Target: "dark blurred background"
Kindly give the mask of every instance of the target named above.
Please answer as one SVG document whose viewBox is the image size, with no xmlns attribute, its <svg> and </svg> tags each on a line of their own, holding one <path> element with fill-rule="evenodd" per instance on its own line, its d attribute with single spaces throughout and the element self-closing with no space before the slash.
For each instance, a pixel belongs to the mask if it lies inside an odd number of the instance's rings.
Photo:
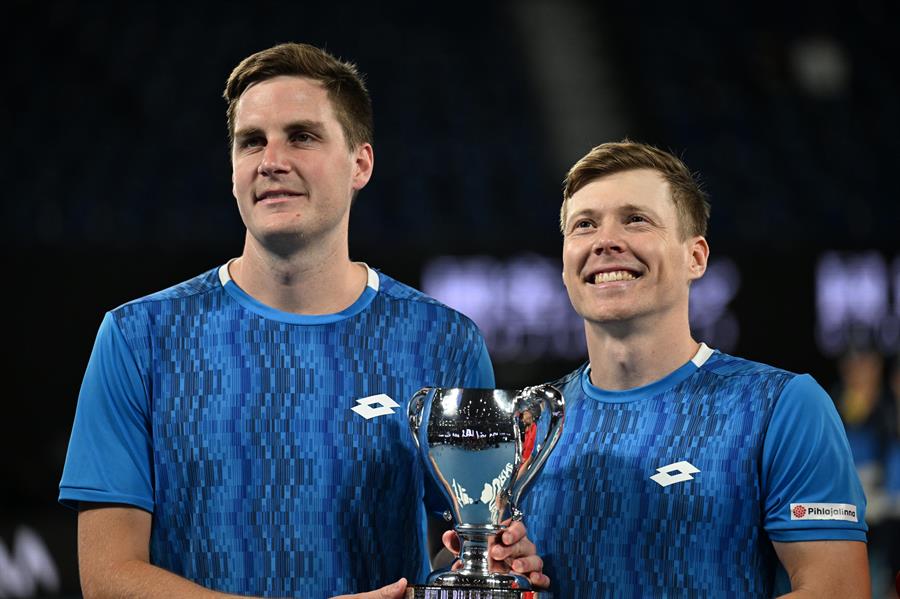
<svg viewBox="0 0 900 599">
<path fill-rule="evenodd" d="M 672 150 L 699 173 L 712 202 L 710 271 L 693 289 L 691 321 L 696 337 L 720 349 L 815 376 L 833 395 L 844 420 L 869 497 L 870 551 L 876 597 L 887 596 L 889 575 L 900 566 L 900 444 L 898 440 L 900 313 L 900 62 L 898 4 L 888 1 L 777 3 L 523 1 L 427 3 L 139 2 L 11 2 L 4 7 L 2 123 L 11 140 L 1 151 L 8 342 L 2 348 L 7 393 L 0 421 L 0 597 L 78 596 L 74 514 L 56 504 L 57 489 L 82 372 L 104 311 L 219 265 L 242 250 L 243 229 L 231 193 L 222 89 L 229 71 L 244 56 L 283 41 L 308 41 L 356 63 L 367 76 L 376 115 L 376 174 L 353 207 L 350 254 L 472 315 L 487 336 L 500 386 L 517 386 L 559 377 L 584 360 L 582 333 L 561 286 L 557 222 L 562 177 L 569 166 L 596 144 L 628 137 Z"/>
</svg>

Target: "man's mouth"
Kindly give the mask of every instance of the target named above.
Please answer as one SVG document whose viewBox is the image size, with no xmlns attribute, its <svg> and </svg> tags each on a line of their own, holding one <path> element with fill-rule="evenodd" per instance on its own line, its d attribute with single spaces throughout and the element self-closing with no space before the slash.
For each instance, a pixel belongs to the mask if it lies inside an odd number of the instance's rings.
<svg viewBox="0 0 900 599">
<path fill-rule="evenodd" d="M 598 284 L 619 281 L 630 281 L 635 280 L 641 276 L 640 273 L 636 273 L 628 270 L 616 270 L 614 271 L 599 272 L 588 278 L 588 282 L 595 284 Z"/>
<path fill-rule="evenodd" d="M 256 202 L 259 202 L 267 200 L 281 200 L 295 198 L 305 194 L 289 190 L 278 189 L 276 190 L 269 190 L 257 195 L 256 196 Z"/>
</svg>

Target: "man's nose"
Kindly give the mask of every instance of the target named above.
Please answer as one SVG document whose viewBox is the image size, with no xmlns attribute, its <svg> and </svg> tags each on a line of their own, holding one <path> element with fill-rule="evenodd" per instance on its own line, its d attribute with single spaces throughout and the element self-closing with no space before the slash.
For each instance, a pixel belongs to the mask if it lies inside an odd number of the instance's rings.
<svg viewBox="0 0 900 599">
<path fill-rule="evenodd" d="M 592 247 L 592 252 L 596 254 L 610 253 L 614 253 L 623 251 L 625 246 L 622 237 L 620 228 L 611 226 L 598 228 L 594 235 Z"/>
<path fill-rule="evenodd" d="M 287 172 L 289 169 L 284 150 L 278 143 L 268 143 L 263 151 L 258 170 L 261 175 L 271 176 L 275 174 Z"/>
</svg>

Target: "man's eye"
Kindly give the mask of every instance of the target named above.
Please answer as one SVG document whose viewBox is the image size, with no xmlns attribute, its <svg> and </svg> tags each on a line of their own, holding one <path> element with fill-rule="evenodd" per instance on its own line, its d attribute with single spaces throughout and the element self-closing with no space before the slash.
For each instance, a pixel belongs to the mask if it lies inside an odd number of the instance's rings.
<svg viewBox="0 0 900 599">
<path fill-rule="evenodd" d="M 264 139 L 256 137 L 251 137 L 240 140 L 239 147 L 244 148 L 250 148 L 259 146 L 264 145 Z"/>
<path fill-rule="evenodd" d="M 303 132 L 299 132 L 291 135 L 291 140 L 302 143 L 306 143 L 312 141 L 313 137 L 309 133 Z"/>
<path fill-rule="evenodd" d="M 586 219 L 582 219 L 574 222 L 569 232 L 571 234 L 577 234 L 589 231 L 593 228 L 594 225 L 592 221 Z"/>
<path fill-rule="evenodd" d="M 644 216 L 637 214 L 633 214 L 628 217 L 627 220 L 628 223 L 640 223 L 647 222 L 647 220 Z"/>
</svg>

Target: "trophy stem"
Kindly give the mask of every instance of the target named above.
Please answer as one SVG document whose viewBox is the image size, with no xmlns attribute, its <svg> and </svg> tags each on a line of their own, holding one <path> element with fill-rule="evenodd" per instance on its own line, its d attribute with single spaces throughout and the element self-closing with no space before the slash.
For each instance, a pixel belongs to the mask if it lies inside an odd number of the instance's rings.
<svg viewBox="0 0 900 599">
<path fill-rule="evenodd" d="M 429 578 L 426 590 L 449 590 L 451 594 L 429 595 L 416 594 L 422 587 L 413 585 L 412 589 L 417 589 L 409 598 L 418 599 L 522 599 L 522 592 L 532 592 L 528 578 L 513 572 L 491 572 L 489 554 L 491 539 L 505 530 L 505 526 L 491 525 L 487 527 L 474 527 L 456 526 L 461 542 L 461 568 L 434 572 Z M 550 597 L 544 593 L 534 593 L 532 599 Z"/>
<path fill-rule="evenodd" d="M 481 575 L 486 576 L 490 574 L 489 548 L 491 538 L 495 536 L 496 532 L 502 532 L 502 528 L 495 532 L 489 532 L 484 530 L 476 531 L 462 529 L 455 527 L 461 541 L 460 559 L 464 567 L 457 572 L 464 575 Z"/>
</svg>

